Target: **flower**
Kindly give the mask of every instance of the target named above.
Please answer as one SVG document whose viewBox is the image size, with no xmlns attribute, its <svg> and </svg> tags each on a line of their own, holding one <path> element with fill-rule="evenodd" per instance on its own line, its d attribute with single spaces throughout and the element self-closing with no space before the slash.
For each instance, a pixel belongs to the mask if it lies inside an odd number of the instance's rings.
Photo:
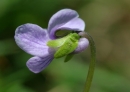
<svg viewBox="0 0 130 92">
<path fill-rule="evenodd" d="M 55 36 L 57 30 L 74 30 L 76 32 L 84 31 L 85 27 L 85 24 L 83 20 L 79 18 L 79 17 L 78 13 L 74 10 L 70 9 L 62 9 L 53 15 L 50 19 L 48 25 L 48 29 L 44 29 L 39 26 L 35 24 L 31 24 L 31 23 L 24 24 L 16 28 L 15 35 L 14 37 L 17 45 L 23 50 L 27 53 L 33 55 L 33 57 L 28 60 L 26 64 L 30 71 L 35 72 L 33 73 L 38 73 L 40 72 L 47 67 L 54 58 L 54 54 L 56 51 L 56 50 L 47 46 L 47 42 L 50 40 L 58 39 L 57 38 L 56 34 Z M 87 48 L 89 43 L 87 39 L 85 38 L 80 38 L 78 44 L 78 45 L 74 53 L 78 53 L 82 51 Z"/>
</svg>

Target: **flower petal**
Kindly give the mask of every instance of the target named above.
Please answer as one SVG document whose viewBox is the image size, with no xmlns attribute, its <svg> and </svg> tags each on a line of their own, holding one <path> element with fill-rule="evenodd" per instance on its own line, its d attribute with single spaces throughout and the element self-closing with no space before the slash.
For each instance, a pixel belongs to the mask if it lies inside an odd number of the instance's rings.
<svg viewBox="0 0 130 92">
<path fill-rule="evenodd" d="M 50 34 L 50 38 L 55 39 L 57 36 L 56 35 L 56 31 L 59 30 L 64 31 L 68 30 L 73 31 L 71 30 L 76 31 L 84 31 L 85 27 L 85 24 L 83 20 L 79 18 L 74 18 L 76 19 L 73 19 L 65 24 L 55 29 L 55 31 L 52 31 Z M 52 37 L 53 37 L 54 38 L 52 38 Z"/>
<path fill-rule="evenodd" d="M 48 29 L 48 30 L 51 35 L 50 37 L 53 39 L 56 37 L 53 37 L 55 32 L 57 29 L 58 28 L 63 25 L 70 21 L 71 20 L 75 19 L 73 18 L 78 18 L 79 17 L 78 13 L 74 10 L 68 9 L 63 9 L 59 11 L 52 16 L 49 22 Z"/>
<path fill-rule="evenodd" d="M 51 55 L 44 58 L 41 58 L 36 56 L 29 59 L 26 64 L 30 71 L 34 72 L 35 73 L 39 73 L 40 72 L 48 66 L 53 59 L 53 56 Z"/>
<path fill-rule="evenodd" d="M 43 57 L 43 56 L 45 57 L 49 54 L 51 50 L 49 48 L 46 44 L 46 43 L 49 39 L 49 37 L 47 33 L 46 29 L 43 29 L 37 25 L 33 24 L 25 24 L 20 26 L 16 29 L 15 34 L 15 36 L 14 37 L 16 42 L 18 46 L 26 52 L 32 55 Z"/>
<path fill-rule="evenodd" d="M 74 52 L 74 53 L 78 53 L 83 51 L 88 47 L 89 43 L 88 39 L 84 38 L 80 38 L 79 43 L 78 41 L 78 46 Z"/>
</svg>

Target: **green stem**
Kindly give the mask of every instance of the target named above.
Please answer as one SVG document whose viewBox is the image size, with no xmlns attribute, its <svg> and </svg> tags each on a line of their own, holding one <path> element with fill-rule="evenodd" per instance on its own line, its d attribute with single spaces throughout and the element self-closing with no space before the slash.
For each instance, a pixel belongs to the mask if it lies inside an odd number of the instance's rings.
<svg viewBox="0 0 130 92">
<path fill-rule="evenodd" d="M 96 49 L 95 44 L 92 37 L 87 33 L 83 32 L 80 32 L 79 35 L 83 37 L 86 37 L 89 41 L 91 52 L 91 61 L 89 67 L 88 73 L 85 85 L 84 91 L 82 92 L 89 92 L 91 85 L 94 73 L 95 66 L 96 62 Z"/>
</svg>

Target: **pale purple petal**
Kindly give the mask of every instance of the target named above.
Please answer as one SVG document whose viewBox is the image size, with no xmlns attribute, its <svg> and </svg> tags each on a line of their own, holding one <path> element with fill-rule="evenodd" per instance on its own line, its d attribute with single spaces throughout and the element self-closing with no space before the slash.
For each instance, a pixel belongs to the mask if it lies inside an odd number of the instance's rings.
<svg viewBox="0 0 130 92">
<path fill-rule="evenodd" d="M 53 39 L 56 37 L 53 37 L 55 32 L 57 29 L 58 28 L 63 25 L 64 25 L 68 22 L 74 19 L 79 17 L 78 13 L 74 10 L 68 9 L 63 9 L 59 11 L 53 15 L 49 21 L 48 28 L 49 33 L 51 38 Z"/>
<path fill-rule="evenodd" d="M 53 59 L 53 56 L 51 55 L 44 58 L 41 58 L 36 56 L 29 59 L 26 64 L 30 71 L 34 72 L 35 73 L 39 73 L 40 72 L 48 66 Z"/>
<path fill-rule="evenodd" d="M 55 32 L 58 30 L 67 30 L 80 31 L 84 31 L 85 27 L 85 24 L 83 20 L 79 18 L 75 18 L 69 21 L 65 24 L 61 26 L 56 28 L 54 32 L 53 30 L 50 34 L 50 37 L 53 39 L 57 38 L 56 37 Z"/>
<path fill-rule="evenodd" d="M 59 29 L 57 30 L 62 29 L 70 30 L 79 31 L 84 31 L 85 27 L 85 24 L 83 20 L 79 18 L 76 18 L 72 20 L 63 25 L 56 29 Z"/>
<path fill-rule="evenodd" d="M 80 38 L 79 43 L 78 41 L 78 46 L 74 52 L 74 53 L 78 53 L 83 51 L 88 47 L 89 43 L 88 39 L 84 38 Z"/>
<path fill-rule="evenodd" d="M 42 29 L 42 28 L 35 24 L 31 24 L 27 23 L 29 24 L 25 24 L 18 27 L 17 28 L 15 32 L 15 36 L 14 37 L 16 42 L 18 46 L 26 52 L 32 55 L 36 56 L 45 57 L 51 53 L 51 51 L 47 45 L 46 44 L 46 43 L 49 39 L 49 37 L 47 33 L 47 30 L 46 29 Z"/>
</svg>

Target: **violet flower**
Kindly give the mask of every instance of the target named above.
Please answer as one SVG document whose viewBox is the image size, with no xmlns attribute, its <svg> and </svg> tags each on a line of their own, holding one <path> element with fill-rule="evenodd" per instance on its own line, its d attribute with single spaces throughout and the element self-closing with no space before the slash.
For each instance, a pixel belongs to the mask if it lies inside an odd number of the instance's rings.
<svg viewBox="0 0 130 92">
<path fill-rule="evenodd" d="M 15 32 L 15 36 L 14 37 L 17 44 L 20 48 L 29 54 L 33 55 L 33 57 L 28 60 L 26 64 L 30 71 L 35 72 L 33 73 L 38 73 L 40 72 L 47 67 L 54 58 L 54 53 L 55 55 L 56 50 L 47 46 L 47 42 L 50 40 L 58 39 L 56 35 L 55 35 L 57 30 L 73 30 L 77 32 L 84 31 L 85 27 L 85 24 L 83 20 L 79 18 L 79 17 L 78 13 L 74 10 L 68 9 L 62 9 L 53 15 L 50 19 L 48 24 L 48 28 L 46 29 L 44 29 L 39 26 L 35 24 L 31 24 L 31 23 L 24 24 L 18 27 L 17 28 Z M 77 53 L 81 52 L 87 48 L 89 44 L 89 43 L 88 39 L 84 38 L 80 38 L 78 44 L 78 46 L 73 53 Z"/>
</svg>

